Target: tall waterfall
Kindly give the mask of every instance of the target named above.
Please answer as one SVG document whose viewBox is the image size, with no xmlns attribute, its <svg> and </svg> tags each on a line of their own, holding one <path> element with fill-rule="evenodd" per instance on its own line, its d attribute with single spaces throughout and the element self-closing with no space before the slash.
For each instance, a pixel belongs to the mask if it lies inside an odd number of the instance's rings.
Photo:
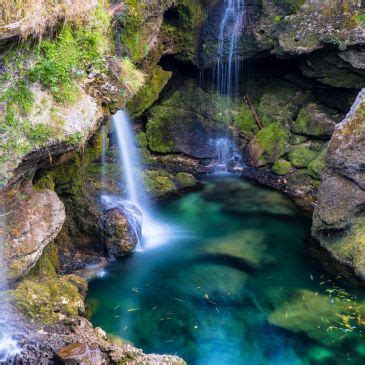
<svg viewBox="0 0 365 365">
<path fill-rule="evenodd" d="M 15 322 L 12 317 L 12 313 L 9 302 L 7 294 L 6 266 L 3 258 L 4 240 L 5 230 L 4 213 L 4 209 L 0 204 L 0 363 L 6 363 L 7 360 L 10 361 L 10 359 L 20 352 L 17 342 L 14 338 L 14 333 L 12 326 Z"/>
<path fill-rule="evenodd" d="M 149 196 L 147 193 L 142 174 L 142 170 L 137 147 L 135 145 L 133 129 L 129 117 L 125 111 L 120 110 L 111 118 L 116 132 L 117 141 L 119 149 L 122 178 L 125 182 L 127 197 L 127 202 L 124 202 L 124 210 L 133 212 L 131 205 L 137 207 L 142 214 L 142 235 L 140 245 L 147 248 L 161 244 L 169 237 L 169 226 L 158 221 L 151 205 Z M 132 223 L 136 218 L 132 217 Z"/>
<path fill-rule="evenodd" d="M 214 71 L 214 81 L 216 89 L 222 94 L 226 94 L 229 96 L 238 94 L 240 74 L 240 62 L 237 57 L 237 46 L 239 38 L 242 33 L 245 21 L 245 0 L 225 0 L 226 5 L 219 29 L 216 65 Z"/>
</svg>

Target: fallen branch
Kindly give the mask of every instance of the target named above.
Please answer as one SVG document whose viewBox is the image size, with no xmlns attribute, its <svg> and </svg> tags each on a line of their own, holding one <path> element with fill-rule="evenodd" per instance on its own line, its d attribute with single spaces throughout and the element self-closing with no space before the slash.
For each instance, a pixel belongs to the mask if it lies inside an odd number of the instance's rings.
<svg viewBox="0 0 365 365">
<path fill-rule="evenodd" d="M 254 118 L 256 123 L 260 130 L 264 128 L 264 126 L 254 107 L 251 97 L 248 94 L 245 96 L 245 100 Z"/>
</svg>

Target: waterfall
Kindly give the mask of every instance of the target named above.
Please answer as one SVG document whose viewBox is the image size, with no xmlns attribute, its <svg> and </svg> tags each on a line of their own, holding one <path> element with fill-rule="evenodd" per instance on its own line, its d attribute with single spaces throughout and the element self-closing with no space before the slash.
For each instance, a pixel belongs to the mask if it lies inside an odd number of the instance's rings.
<svg viewBox="0 0 365 365">
<path fill-rule="evenodd" d="M 218 40 L 218 45 L 216 63 L 214 71 L 214 81 L 216 89 L 222 94 L 226 94 L 229 96 L 238 94 L 240 73 L 240 62 L 237 57 L 237 44 L 243 28 L 245 20 L 245 5 L 244 0 L 226 0 L 226 5 L 219 29 Z"/>
<path fill-rule="evenodd" d="M 218 35 L 218 43 L 216 59 L 216 64 L 213 71 L 213 87 L 228 101 L 220 103 L 222 106 L 221 114 L 229 113 L 231 106 L 231 102 L 232 98 L 236 99 L 239 93 L 239 85 L 241 64 L 237 56 L 237 47 L 239 39 L 242 34 L 245 21 L 245 0 L 225 0 L 225 6 L 222 18 L 220 23 Z M 214 144 L 217 158 L 217 162 L 215 172 L 217 173 L 228 172 L 229 162 L 238 162 L 241 158 L 233 143 L 227 136 L 223 136 L 214 140 Z"/>
<path fill-rule="evenodd" d="M 0 363 L 4 363 L 11 360 L 16 355 L 20 352 L 20 350 L 14 337 L 14 332 L 12 326 L 15 322 L 12 313 L 7 294 L 6 265 L 4 261 L 3 251 L 4 247 L 5 223 L 3 207 L 0 204 Z"/>
<path fill-rule="evenodd" d="M 121 177 L 125 183 L 126 193 L 126 201 L 119 198 L 104 197 L 103 201 L 110 209 L 113 204 L 117 207 L 123 205 L 123 210 L 127 213 L 130 224 L 138 229 L 136 223 L 138 219 L 134 206 L 142 213 L 142 229 L 141 236 L 136 230 L 137 236 L 140 236 L 139 248 L 149 248 L 160 244 L 169 239 L 169 228 L 166 224 L 159 222 L 151 205 L 142 176 L 142 170 L 138 150 L 135 144 L 133 128 L 129 117 L 125 111 L 119 110 L 112 118 L 112 122 L 115 129 L 117 142 L 119 148 Z"/>
<path fill-rule="evenodd" d="M 210 141 L 210 145 L 215 148 L 217 159 L 215 166 L 214 173 L 218 174 L 223 173 L 228 173 L 230 165 L 234 165 L 234 169 L 239 170 L 242 166 L 242 158 L 234 143 L 227 137 L 221 137 L 223 138 L 218 138 Z"/>
</svg>

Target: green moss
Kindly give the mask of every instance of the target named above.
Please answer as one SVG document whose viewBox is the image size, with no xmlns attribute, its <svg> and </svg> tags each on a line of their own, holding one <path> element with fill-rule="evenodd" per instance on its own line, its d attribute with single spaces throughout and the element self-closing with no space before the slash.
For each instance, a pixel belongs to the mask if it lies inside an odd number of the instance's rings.
<svg viewBox="0 0 365 365">
<path fill-rule="evenodd" d="M 313 150 L 309 144 L 301 144 L 299 145 L 293 146 L 288 155 L 288 157 L 290 161 L 295 167 L 302 168 L 307 168 L 310 163 L 311 162 L 316 159 L 318 155 L 318 151 Z"/>
<path fill-rule="evenodd" d="M 136 143 L 138 147 L 143 148 L 147 148 L 148 144 L 147 140 L 146 133 L 142 132 L 138 132 L 136 135 Z"/>
<path fill-rule="evenodd" d="M 42 324 L 50 324 L 56 322 L 61 319 L 61 316 L 76 316 L 84 311 L 84 299 L 83 295 L 86 291 L 87 284 L 85 280 L 74 275 L 62 276 L 58 276 L 57 271 L 59 267 L 59 261 L 57 248 L 53 243 L 46 247 L 41 258 L 25 279 L 20 282 L 15 289 L 10 292 L 10 298 L 13 304 L 28 318 Z"/>
<path fill-rule="evenodd" d="M 289 161 L 283 160 L 277 160 L 274 164 L 272 170 L 278 175 L 285 175 L 291 171 L 291 164 Z"/>
<path fill-rule="evenodd" d="M 143 13 L 142 15 L 143 5 L 139 1 L 133 0 L 125 0 L 124 3 L 125 7 L 126 7 L 119 18 L 119 21 L 121 25 L 120 42 L 125 48 L 126 54 L 131 58 L 133 62 L 139 63 L 142 59 L 146 57 L 148 53 L 148 45 L 144 36 L 141 31 L 141 25 L 143 21 Z"/>
<path fill-rule="evenodd" d="M 172 72 L 168 71 L 164 71 L 160 66 L 156 66 L 153 71 L 149 81 L 143 86 L 133 99 L 129 102 L 127 106 L 129 111 L 137 117 L 150 107 L 158 98 L 160 93 L 165 86 L 172 75 Z"/>
<path fill-rule="evenodd" d="M 33 104 L 34 100 L 33 95 L 31 91 L 25 81 L 26 80 L 19 80 L 14 86 L 7 89 L 0 99 L 1 102 L 5 102 L 7 106 L 7 113 L 9 113 L 11 109 L 15 107 L 15 106 L 19 108 L 20 113 L 27 114 L 31 111 Z"/>
<path fill-rule="evenodd" d="M 190 174 L 181 172 L 176 174 L 175 179 L 179 186 L 183 188 L 192 187 L 196 186 L 197 182 L 194 176 Z"/>
<path fill-rule="evenodd" d="M 266 126 L 273 122 L 279 122 L 285 125 L 292 121 L 296 108 L 296 104 L 300 96 L 300 91 L 290 83 L 278 80 L 273 80 L 262 85 L 262 94 L 259 99 L 259 103 L 257 108 L 257 112 L 265 126 Z"/>
<path fill-rule="evenodd" d="M 308 175 L 317 180 L 321 180 L 321 176 L 325 166 L 325 162 L 327 150 L 327 148 L 324 148 L 313 161 L 310 162 L 308 166 Z"/>
<path fill-rule="evenodd" d="M 247 105 L 248 104 L 242 104 L 242 105 L 239 110 L 238 114 L 233 123 L 234 126 L 238 128 L 246 135 L 250 135 L 254 133 L 258 130 L 258 127 L 253 116 L 251 111 Z"/>
<path fill-rule="evenodd" d="M 174 176 L 170 173 L 164 170 L 147 170 L 144 174 L 146 184 L 148 190 L 153 196 L 158 197 L 165 195 L 172 192 L 176 191 L 176 187 L 173 181 Z"/>
<path fill-rule="evenodd" d="M 259 152 L 259 159 L 261 164 L 265 164 L 269 162 L 274 162 L 286 153 L 288 148 L 288 134 L 284 127 L 283 127 L 278 123 L 273 123 L 257 132 L 255 138 L 255 144 L 257 144 Z"/>
<path fill-rule="evenodd" d="M 163 153 L 175 152 L 174 144 L 173 140 L 171 140 L 166 136 L 166 132 L 173 124 L 173 116 L 170 108 L 166 108 L 161 106 L 156 106 L 153 110 L 151 117 L 148 122 L 147 127 L 146 133 L 149 147 L 152 151 Z"/>
</svg>

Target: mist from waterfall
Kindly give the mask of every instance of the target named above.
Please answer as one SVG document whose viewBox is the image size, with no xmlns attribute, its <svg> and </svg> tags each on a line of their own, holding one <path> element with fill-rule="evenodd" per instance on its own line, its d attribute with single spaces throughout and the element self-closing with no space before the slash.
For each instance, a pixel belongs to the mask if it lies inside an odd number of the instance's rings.
<svg viewBox="0 0 365 365">
<path fill-rule="evenodd" d="M 4 237 L 5 233 L 5 218 L 4 220 L 5 209 L 0 204 L 0 363 L 4 363 L 11 360 L 14 356 L 20 352 L 17 342 L 14 337 L 14 332 L 12 326 L 15 322 L 13 317 L 11 308 L 7 294 L 7 271 L 3 253 L 5 241 Z"/>
<path fill-rule="evenodd" d="M 226 5 L 219 28 L 217 53 L 216 58 L 216 65 L 214 69 L 214 76 L 213 78 L 215 86 L 220 93 L 230 96 L 237 96 L 239 89 L 239 85 L 241 64 L 237 56 L 237 46 L 245 21 L 245 0 L 226 0 Z"/>
<path fill-rule="evenodd" d="M 112 122 L 114 127 L 120 156 L 120 162 L 121 178 L 125 183 L 126 195 L 125 199 L 106 197 L 103 198 L 104 204 L 110 208 L 113 204 L 118 207 L 123 207 L 124 212 L 129 215 L 128 219 L 131 225 L 135 227 L 136 233 L 139 238 L 139 243 L 136 249 L 141 249 L 153 247 L 161 244 L 170 238 L 170 230 L 168 225 L 158 221 L 151 204 L 142 175 L 142 167 L 140 161 L 138 149 L 135 144 L 134 133 L 129 115 L 124 111 L 120 110 L 112 117 Z M 135 207 L 142 213 L 142 230 L 140 236 L 138 230 L 138 216 Z"/>
</svg>

